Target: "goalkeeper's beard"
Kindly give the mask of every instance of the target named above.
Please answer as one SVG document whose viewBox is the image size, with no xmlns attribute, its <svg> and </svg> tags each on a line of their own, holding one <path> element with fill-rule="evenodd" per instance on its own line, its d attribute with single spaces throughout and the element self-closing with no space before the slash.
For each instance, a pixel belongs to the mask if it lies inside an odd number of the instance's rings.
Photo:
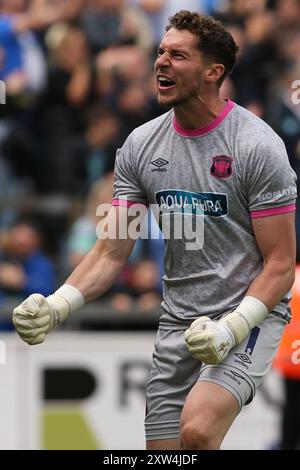
<svg viewBox="0 0 300 470">
<path fill-rule="evenodd" d="M 203 84 L 202 84 L 199 91 L 199 89 L 194 89 L 193 92 L 192 97 L 193 95 L 196 102 L 202 110 L 204 113 L 204 111 L 208 111 L 209 113 L 209 107 L 206 99 L 204 98 L 205 94 L 203 90 Z M 186 110 L 185 105 L 187 104 L 188 106 L 188 101 L 192 99 L 187 97 L 186 98 L 182 98 L 174 99 L 172 105 L 175 109 L 177 107 L 179 108 L 182 115 L 189 121 L 189 114 Z"/>
</svg>

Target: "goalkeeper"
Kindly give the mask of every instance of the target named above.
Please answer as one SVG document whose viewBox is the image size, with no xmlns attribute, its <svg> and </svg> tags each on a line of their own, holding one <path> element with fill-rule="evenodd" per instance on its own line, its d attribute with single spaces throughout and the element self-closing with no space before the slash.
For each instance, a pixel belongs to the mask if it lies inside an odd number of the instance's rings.
<svg viewBox="0 0 300 470">
<path fill-rule="evenodd" d="M 283 142 L 266 123 L 245 109 L 219 95 L 219 87 L 234 65 L 237 48 L 230 34 L 213 18 L 181 10 L 172 17 L 158 51 L 155 67 L 159 103 L 170 108 L 168 112 L 133 131 L 117 154 L 115 168 L 114 201 L 106 221 L 113 234 L 128 228 L 128 236 L 100 239 L 61 288 L 47 298 L 37 294 L 32 295 L 13 311 L 13 319 L 16 329 L 23 340 L 32 345 L 42 343 L 49 332 L 66 319 L 77 308 L 101 295 L 111 286 L 127 260 L 135 242 L 130 230 L 131 219 L 129 215 L 137 203 L 146 207 L 149 203 L 158 206 L 161 222 L 168 214 L 177 230 L 178 217 L 201 224 L 192 248 L 185 231 L 181 236 L 166 235 L 165 271 L 162 310 L 153 356 L 153 364 L 147 387 L 147 410 L 145 421 L 147 449 L 218 449 L 229 428 L 242 407 L 253 399 L 257 387 L 270 368 L 285 325 L 289 320 L 289 291 L 294 280 L 295 250 L 294 216 L 296 192 L 295 175 L 289 164 Z"/>
</svg>

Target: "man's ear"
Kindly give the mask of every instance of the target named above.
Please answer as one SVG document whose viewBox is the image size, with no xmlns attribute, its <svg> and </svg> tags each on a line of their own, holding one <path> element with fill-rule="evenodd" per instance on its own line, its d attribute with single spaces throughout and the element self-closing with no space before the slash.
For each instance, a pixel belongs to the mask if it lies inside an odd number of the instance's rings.
<svg viewBox="0 0 300 470">
<path fill-rule="evenodd" d="M 216 82 L 221 78 L 225 71 L 225 68 L 223 64 L 218 64 L 214 63 L 214 64 L 209 65 L 206 69 L 204 73 L 204 78 L 206 82 Z"/>
</svg>

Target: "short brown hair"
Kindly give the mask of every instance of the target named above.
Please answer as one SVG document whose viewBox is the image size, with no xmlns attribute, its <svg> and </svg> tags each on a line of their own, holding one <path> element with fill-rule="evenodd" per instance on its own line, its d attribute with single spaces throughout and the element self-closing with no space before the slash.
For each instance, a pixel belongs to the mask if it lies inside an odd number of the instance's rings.
<svg viewBox="0 0 300 470">
<path fill-rule="evenodd" d="M 172 28 L 179 30 L 187 30 L 199 37 L 199 49 L 203 54 L 206 59 L 215 61 L 224 65 L 225 69 L 224 73 L 217 83 L 221 85 L 225 78 L 231 72 L 236 60 L 236 55 L 238 48 L 230 33 L 225 29 L 221 22 L 216 20 L 210 16 L 202 15 L 196 12 L 191 12 L 186 10 L 182 10 L 169 18 L 169 23 L 166 27 L 166 31 L 168 31 Z"/>
</svg>

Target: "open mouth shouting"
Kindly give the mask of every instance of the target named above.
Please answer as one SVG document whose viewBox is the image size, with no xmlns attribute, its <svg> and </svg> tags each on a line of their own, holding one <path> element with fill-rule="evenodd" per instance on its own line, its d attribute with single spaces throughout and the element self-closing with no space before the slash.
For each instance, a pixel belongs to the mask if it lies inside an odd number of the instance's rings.
<svg viewBox="0 0 300 470">
<path fill-rule="evenodd" d="M 166 91 L 175 88 L 176 85 L 174 81 L 173 81 L 168 77 L 162 75 L 158 75 L 158 90 L 161 91 Z"/>
</svg>

